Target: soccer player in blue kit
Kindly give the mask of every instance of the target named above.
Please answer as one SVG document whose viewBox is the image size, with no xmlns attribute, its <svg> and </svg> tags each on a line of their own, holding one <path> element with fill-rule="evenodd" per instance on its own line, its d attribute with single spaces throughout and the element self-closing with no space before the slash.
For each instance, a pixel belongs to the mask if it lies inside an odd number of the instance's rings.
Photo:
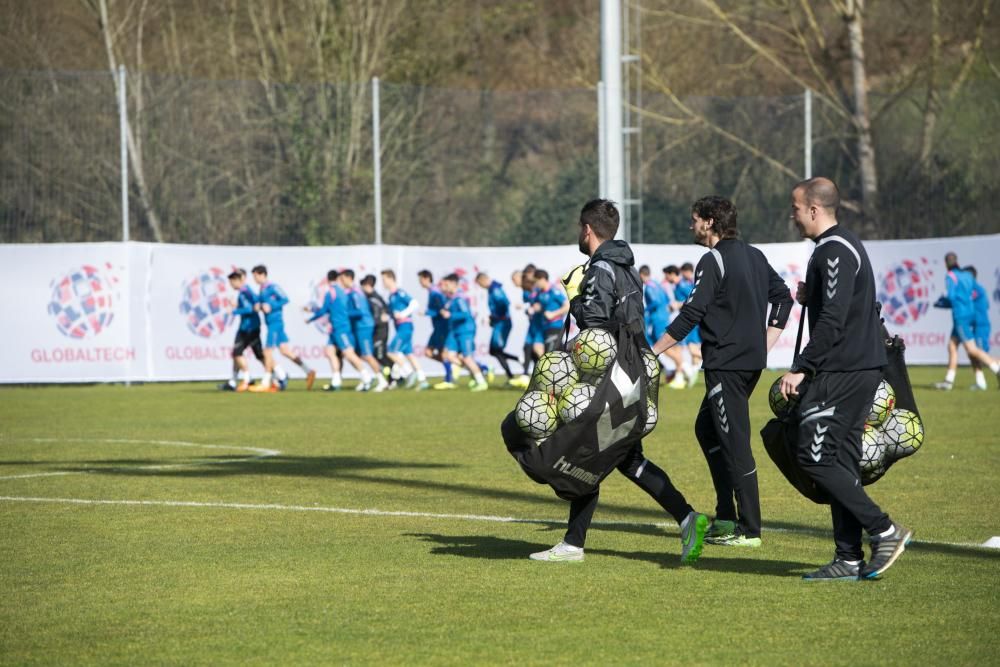
<svg viewBox="0 0 1000 667">
<path fill-rule="evenodd" d="M 426 389 L 428 386 L 426 377 L 413 351 L 413 315 L 419 308 L 419 303 L 398 285 L 394 271 L 387 269 L 381 272 L 384 287 L 389 293 L 388 304 L 396 329 L 396 333 L 389 345 L 388 357 L 393 361 L 392 377 L 396 379 L 402 376 L 408 388 Z"/>
<path fill-rule="evenodd" d="M 453 373 L 452 361 L 447 352 L 449 348 L 448 342 L 450 331 L 448 320 L 440 314 L 444 308 L 447 300 L 443 293 L 434 285 L 432 272 L 425 269 L 418 272 L 418 280 L 420 284 L 428 293 L 426 314 L 431 318 L 432 331 L 425 348 L 425 356 L 441 363 L 444 368 L 444 381 L 434 386 L 438 389 L 450 389 L 455 388 Z"/>
<path fill-rule="evenodd" d="M 354 283 L 355 275 L 353 270 L 347 269 L 339 273 L 339 280 L 348 298 L 348 311 L 353 335 L 357 346 L 356 350 L 361 360 L 367 363 L 374 373 L 374 377 L 368 378 L 357 386 L 356 391 L 365 391 L 382 392 L 387 388 L 388 384 L 382 374 L 381 366 L 374 356 L 374 347 L 373 342 L 375 323 L 367 297 Z"/>
<path fill-rule="evenodd" d="M 986 290 L 978 281 L 978 275 L 975 266 L 966 266 L 964 270 L 971 274 L 973 278 L 973 289 L 972 298 L 974 314 L 973 323 L 974 337 L 979 349 L 988 354 L 990 350 L 990 343 L 991 325 L 989 317 L 989 296 Z M 969 389 L 976 390 L 987 390 L 987 385 L 982 365 L 978 362 L 972 362 L 975 369 L 975 384 Z"/>
<path fill-rule="evenodd" d="M 680 281 L 676 284 L 674 292 L 675 303 L 673 308 L 679 311 L 697 287 L 697 281 L 694 275 L 694 266 L 689 262 L 685 262 L 680 268 Z M 681 343 L 686 347 L 691 357 L 691 372 L 686 371 L 688 387 L 692 387 L 697 381 L 699 368 L 701 360 L 701 340 L 699 327 L 695 327 Z"/>
<path fill-rule="evenodd" d="M 237 302 L 232 311 L 232 315 L 241 317 L 232 353 L 233 365 L 233 377 L 226 383 L 219 385 L 220 390 L 243 392 L 249 389 L 249 368 L 243 352 L 249 347 L 260 362 L 265 364 L 265 358 L 260 337 L 261 322 L 259 313 L 255 309 L 256 297 L 246 284 L 246 272 L 242 269 L 235 269 L 228 277 L 231 287 L 238 292 Z"/>
<path fill-rule="evenodd" d="M 509 365 L 509 360 L 517 360 L 517 357 L 506 352 L 506 347 L 512 327 L 512 322 L 510 316 L 510 302 L 500 282 L 491 280 L 487 273 L 481 272 L 476 276 L 476 283 L 488 293 L 489 321 L 492 329 L 489 350 L 491 355 L 497 359 L 508 378 L 508 385 L 512 385 L 514 378 Z"/>
<path fill-rule="evenodd" d="M 473 376 L 473 380 L 468 384 L 471 391 L 478 392 L 487 390 L 489 386 L 475 358 L 475 341 L 476 327 L 475 320 L 468 298 L 458 290 L 459 276 L 453 273 L 446 276 L 442 281 L 442 290 L 448 300 L 441 314 L 449 322 L 450 330 L 454 346 L 462 362 Z"/>
<path fill-rule="evenodd" d="M 651 273 L 649 265 L 642 265 L 639 270 L 640 277 L 643 282 L 644 302 L 644 316 L 646 328 L 646 338 L 652 347 L 666 329 L 669 323 L 668 304 L 668 297 L 662 286 L 651 279 Z"/>
<path fill-rule="evenodd" d="M 935 307 L 950 308 L 952 312 L 953 326 L 948 346 L 949 358 L 948 368 L 944 382 L 935 383 L 935 388 L 943 390 L 952 390 L 958 363 L 958 349 L 960 345 L 965 348 L 971 363 L 988 367 L 1000 380 L 1000 362 L 994 359 L 977 345 L 977 337 L 974 329 L 975 313 L 973 298 L 976 283 L 972 274 L 960 268 L 956 253 L 950 252 L 945 255 L 946 273 L 946 294 L 935 303 Z"/>
<path fill-rule="evenodd" d="M 565 325 L 565 317 L 569 311 L 569 303 L 565 294 L 550 283 L 548 272 L 542 269 L 535 269 L 535 295 L 531 309 L 532 317 L 531 322 L 536 334 L 532 340 L 534 357 L 539 358 L 546 352 L 556 350 L 559 346 L 559 339 Z"/>
<path fill-rule="evenodd" d="M 272 384 L 272 373 L 278 375 L 280 383 L 284 384 L 283 371 L 276 367 L 273 350 L 277 348 L 284 356 L 299 366 L 305 372 L 307 389 L 311 389 L 315 380 L 316 374 L 299 356 L 294 353 L 288 343 L 288 338 L 285 332 L 282 310 L 289 302 L 287 295 L 278 285 L 269 281 L 266 266 L 257 264 L 252 270 L 254 280 L 260 288 L 255 310 L 264 314 L 265 323 L 267 327 L 265 350 L 265 372 L 261 384 L 251 388 L 251 391 L 261 392 L 278 391 Z"/>
<path fill-rule="evenodd" d="M 337 391 L 343 386 L 337 351 L 357 370 L 361 378 L 360 386 L 367 386 L 371 381 L 371 376 L 354 350 L 355 344 L 354 333 L 351 326 L 350 311 L 347 294 L 342 285 L 339 272 L 332 270 L 327 275 L 329 288 L 321 305 L 315 308 L 304 308 L 314 314 L 306 322 L 312 322 L 324 316 L 328 318 L 331 328 L 325 353 L 330 361 L 333 372 L 330 384 L 324 387 L 324 391 Z"/>
</svg>

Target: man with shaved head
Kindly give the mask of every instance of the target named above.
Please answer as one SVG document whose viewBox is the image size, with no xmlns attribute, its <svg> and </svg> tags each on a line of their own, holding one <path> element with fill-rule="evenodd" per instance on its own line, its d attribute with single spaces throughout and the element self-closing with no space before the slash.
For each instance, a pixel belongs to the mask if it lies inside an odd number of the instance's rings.
<svg viewBox="0 0 1000 667">
<path fill-rule="evenodd" d="M 798 396 L 798 461 L 805 472 L 824 490 L 830 501 L 836 554 L 830 563 L 804 576 L 806 581 L 826 581 L 877 578 L 894 563 L 912 537 L 912 531 L 895 522 L 868 496 L 860 480 L 861 436 L 867 414 L 887 360 L 876 303 L 875 279 L 865 248 L 853 233 L 839 225 L 836 217 L 839 195 L 836 185 L 827 178 L 813 178 L 797 184 L 793 190 L 791 219 L 802 236 L 817 243 L 806 270 L 806 282 L 799 284 L 797 298 L 807 309 L 811 338 L 780 382 L 783 397 Z M 862 530 L 869 532 L 872 552 L 867 565 L 863 559 Z"/>
</svg>

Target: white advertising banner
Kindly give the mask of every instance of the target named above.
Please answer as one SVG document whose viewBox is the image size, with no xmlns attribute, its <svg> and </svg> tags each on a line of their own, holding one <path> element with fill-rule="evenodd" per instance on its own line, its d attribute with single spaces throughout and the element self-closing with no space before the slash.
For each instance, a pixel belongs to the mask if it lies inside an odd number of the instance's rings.
<svg viewBox="0 0 1000 667">
<path fill-rule="evenodd" d="M 233 268 L 266 264 L 271 280 L 281 286 L 291 299 L 283 314 L 292 349 L 323 375 L 330 374 L 323 350 L 328 338 L 323 320 L 307 325 L 305 309 L 322 301 L 327 269 L 352 268 L 359 279 L 387 268 L 395 271 L 402 286 L 426 309 L 427 295 L 417 282 L 417 271 L 430 269 L 436 280 L 449 273 L 458 273 L 478 315 L 477 346 L 480 357 L 487 362 L 489 334 L 484 292 L 474 282 L 480 270 L 503 283 L 515 309 L 508 350 L 519 356 L 528 320 L 521 309 L 521 294 L 510 282 L 511 273 L 531 261 L 557 277 L 584 259 L 574 246 L 490 248 L 390 246 L 356 246 L 323 248 L 202 246 L 132 243 L 0 245 L 0 297 L 6 305 L 5 339 L 0 347 L 0 383 L 193 380 L 227 378 L 236 323 L 227 310 L 235 297 L 226 277 Z M 944 253 L 956 251 L 962 265 L 975 265 L 989 300 L 992 320 L 1000 316 L 1000 235 L 907 241 L 880 241 L 867 243 L 888 328 L 907 340 L 907 361 L 918 364 L 945 364 L 946 345 L 951 329 L 950 311 L 932 307 L 944 290 Z M 759 245 L 792 290 L 804 276 L 812 242 Z M 657 280 L 666 264 L 696 263 L 705 250 L 693 245 L 635 245 L 636 263 L 650 265 Z M 796 307 L 785 333 L 768 360 L 773 368 L 787 367 L 791 359 L 799 313 Z M 430 332 L 429 317 L 415 318 L 415 352 L 420 356 Z M 441 366 L 425 359 L 425 371 L 438 375 Z M 295 377 L 301 377 L 299 369 L 285 359 L 282 365 Z M 992 345 L 1000 349 L 1000 331 L 992 333 Z"/>
</svg>

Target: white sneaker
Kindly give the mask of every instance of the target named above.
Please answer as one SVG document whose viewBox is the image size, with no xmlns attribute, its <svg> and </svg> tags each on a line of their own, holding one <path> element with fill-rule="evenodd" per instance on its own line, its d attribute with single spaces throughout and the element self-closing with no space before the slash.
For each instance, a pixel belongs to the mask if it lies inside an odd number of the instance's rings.
<svg viewBox="0 0 1000 667">
<path fill-rule="evenodd" d="M 945 381 L 941 381 L 934 384 L 934 388 L 938 390 L 947 391 L 952 390 L 953 386 L 952 382 Z"/>
<path fill-rule="evenodd" d="M 355 388 L 355 392 L 367 392 L 369 389 L 369 383 L 364 381 L 359 380 L 359 381 Z"/>
<path fill-rule="evenodd" d="M 384 392 L 389 386 L 385 379 L 381 375 L 377 378 L 375 386 L 371 390 L 372 392 L 379 393 Z"/>
<path fill-rule="evenodd" d="M 553 562 L 578 562 L 584 560 L 584 549 L 579 547 L 572 546 L 562 541 L 548 550 L 530 554 L 530 560 Z"/>
</svg>

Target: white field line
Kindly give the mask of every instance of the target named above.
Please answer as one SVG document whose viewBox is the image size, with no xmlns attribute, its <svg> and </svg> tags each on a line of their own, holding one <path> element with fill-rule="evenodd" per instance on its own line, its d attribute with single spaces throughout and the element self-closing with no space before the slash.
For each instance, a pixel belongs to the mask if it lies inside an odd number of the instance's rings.
<svg viewBox="0 0 1000 667">
<path fill-rule="evenodd" d="M 94 506 L 125 506 L 222 509 L 260 511 L 311 512 L 376 517 L 411 518 L 502 523 L 515 523 L 543 525 L 562 524 L 564 519 L 525 518 L 506 516 L 383 510 L 372 508 L 349 508 L 322 506 L 289 505 L 269 503 L 248 503 L 159 500 L 94 499 L 8 496 L 0 496 L 0 502 L 40 503 Z M 652 522 L 606 521 L 595 520 L 592 525 L 653 527 L 670 529 L 674 524 Z M 932 544 L 971 548 L 990 549 L 983 544 L 951 542 L 930 540 L 914 540 L 915 544 Z M 783 528 L 768 528 L 773 532 L 810 534 L 810 531 Z"/>
</svg>

